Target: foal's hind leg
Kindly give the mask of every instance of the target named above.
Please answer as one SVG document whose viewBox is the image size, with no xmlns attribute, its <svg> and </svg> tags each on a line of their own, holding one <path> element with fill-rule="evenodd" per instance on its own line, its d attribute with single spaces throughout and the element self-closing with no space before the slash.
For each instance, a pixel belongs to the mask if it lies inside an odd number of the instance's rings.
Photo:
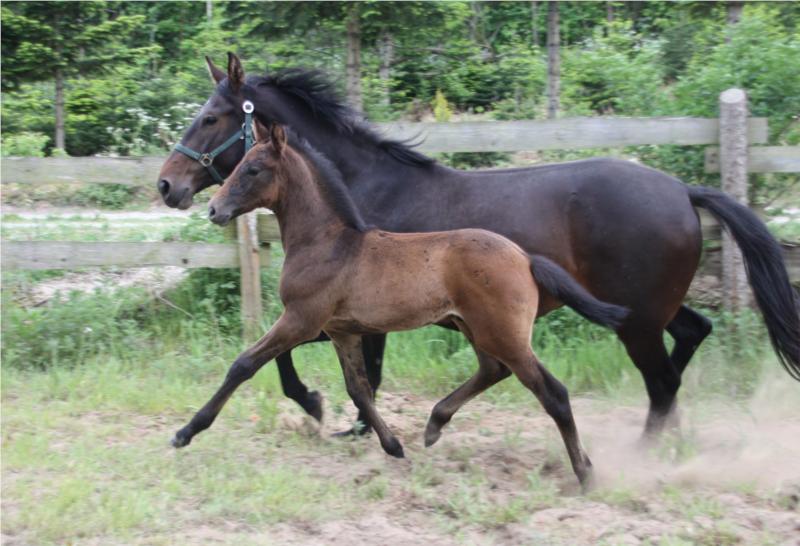
<svg viewBox="0 0 800 546">
<path fill-rule="evenodd" d="M 382 446 L 386 453 L 399 458 L 404 457 L 403 449 L 401 444 L 389 429 L 378 413 L 374 405 L 372 388 L 369 383 L 364 363 L 361 336 L 335 333 L 331 335 L 343 370 L 347 391 L 359 411 L 366 419 L 366 423 L 373 427 L 380 440 Z"/>
<path fill-rule="evenodd" d="M 712 324 L 709 319 L 685 305 L 681 305 L 676 315 L 666 328 L 675 341 L 675 344 L 670 357 L 679 374 L 682 374 L 699 345 L 712 332 Z"/>
<path fill-rule="evenodd" d="M 553 419 L 557 425 L 563 439 L 574 471 L 585 491 L 590 486 L 592 477 L 592 465 L 589 458 L 581 446 L 566 387 L 562 384 L 544 368 L 530 349 L 525 357 L 506 361 L 507 365 L 522 383 L 534 393 L 546 411 Z"/>
<path fill-rule="evenodd" d="M 430 447 L 441 437 L 441 430 L 451 419 L 454 414 L 467 402 L 482 392 L 509 376 L 511 372 L 507 367 L 497 360 L 481 352 L 476 350 L 479 364 L 479 369 L 472 377 L 450 394 L 435 405 L 432 411 L 425 430 L 425 446 Z"/>
</svg>

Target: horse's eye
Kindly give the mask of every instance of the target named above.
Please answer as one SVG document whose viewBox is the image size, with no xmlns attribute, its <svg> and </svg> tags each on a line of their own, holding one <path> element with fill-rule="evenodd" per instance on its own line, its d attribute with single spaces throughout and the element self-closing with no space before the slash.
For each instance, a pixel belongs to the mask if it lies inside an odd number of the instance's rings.
<svg viewBox="0 0 800 546">
<path fill-rule="evenodd" d="M 245 174 L 250 176 L 254 176 L 259 175 L 260 171 L 256 166 L 249 166 L 246 170 Z"/>
<path fill-rule="evenodd" d="M 216 123 L 217 119 L 215 116 L 211 115 L 205 117 L 203 121 L 204 125 L 212 125 Z"/>
</svg>

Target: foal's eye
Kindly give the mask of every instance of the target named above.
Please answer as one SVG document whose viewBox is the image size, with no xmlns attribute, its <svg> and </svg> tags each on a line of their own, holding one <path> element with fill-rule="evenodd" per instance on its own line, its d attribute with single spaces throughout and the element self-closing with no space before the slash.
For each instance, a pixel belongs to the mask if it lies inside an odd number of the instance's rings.
<svg viewBox="0 0 800 546">
<path fill-rule="evenodd" d="M 257 167 L 253 166 L 249 166 L 246 170 L 245 174 L 250 176 L 254 176 L 258 175 L 260 171 Z"/>
<path fill-rule="evenodd" d="M 203 124 L 206 125 L 211 125 L 215 123 L 216 123 L 217 119 L 215 116 L 211 115 L 204 117 Z"/>
</svg>

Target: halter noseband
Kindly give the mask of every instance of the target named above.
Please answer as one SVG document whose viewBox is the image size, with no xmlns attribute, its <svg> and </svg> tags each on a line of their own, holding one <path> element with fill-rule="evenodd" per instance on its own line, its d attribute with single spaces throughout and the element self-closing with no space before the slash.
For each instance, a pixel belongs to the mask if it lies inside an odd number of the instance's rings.
<svg viewBox="0 0 800 546">
<path fill-rule="evenodd" d="M 248 100 L 242 104 L 242 109 L 245 114 L 245 120 L 240 129 L 238 130 L 222 144 L 210 152 L 202 153 L 195 151 L 178 142 L 173 149 L 199 162 L 202 166 L 206 168 L 216 183 L 223 184 L 224 179 L 219 173 L 213 165 L 214 159 L 220 154 L 235 144 L 239 140 L 244 139 L 245 143 L 245 154 L 253 147 L 252 122 L 254 107 L 252 102 Z"/>
</svg>

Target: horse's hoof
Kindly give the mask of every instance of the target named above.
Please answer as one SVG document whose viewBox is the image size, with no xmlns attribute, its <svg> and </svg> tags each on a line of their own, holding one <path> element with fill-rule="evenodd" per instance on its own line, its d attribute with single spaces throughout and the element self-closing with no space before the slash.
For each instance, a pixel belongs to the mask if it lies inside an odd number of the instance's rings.
<svg viewBox="0 0 800 546">
<path fill-rule="evenodd" d="M 188 445 L 191 441 L 191 439 L 178 433 L 172 438 L 170 443 L 176 449 L 184 447 Z"/>
<path fill-rule="evenodd" d="M 383 446 L 386 453 L 396 458 L 400 458 L 401 459 L 405 457 L 403 448 L 400 442 L 396 438 L 392 438 L 387 444 L 388 445 Z"/>
<path fill-rule="evenodd" d="M 441 435 L 441 431 L 433 427 L 429 423 L 427 427 L 425 432 L 424 443 L 426 448 L 430 447 L 436 443 L 440 439 Z"/>
<path fill-rule="evenodd" d="M 318 422 L 322 422 L 323 415 L 322 400 L 322 395 L 317 391 L 312 391 L 307 394 L 305 402 L 302 406 L 304 410 Z"/>
</svg>

